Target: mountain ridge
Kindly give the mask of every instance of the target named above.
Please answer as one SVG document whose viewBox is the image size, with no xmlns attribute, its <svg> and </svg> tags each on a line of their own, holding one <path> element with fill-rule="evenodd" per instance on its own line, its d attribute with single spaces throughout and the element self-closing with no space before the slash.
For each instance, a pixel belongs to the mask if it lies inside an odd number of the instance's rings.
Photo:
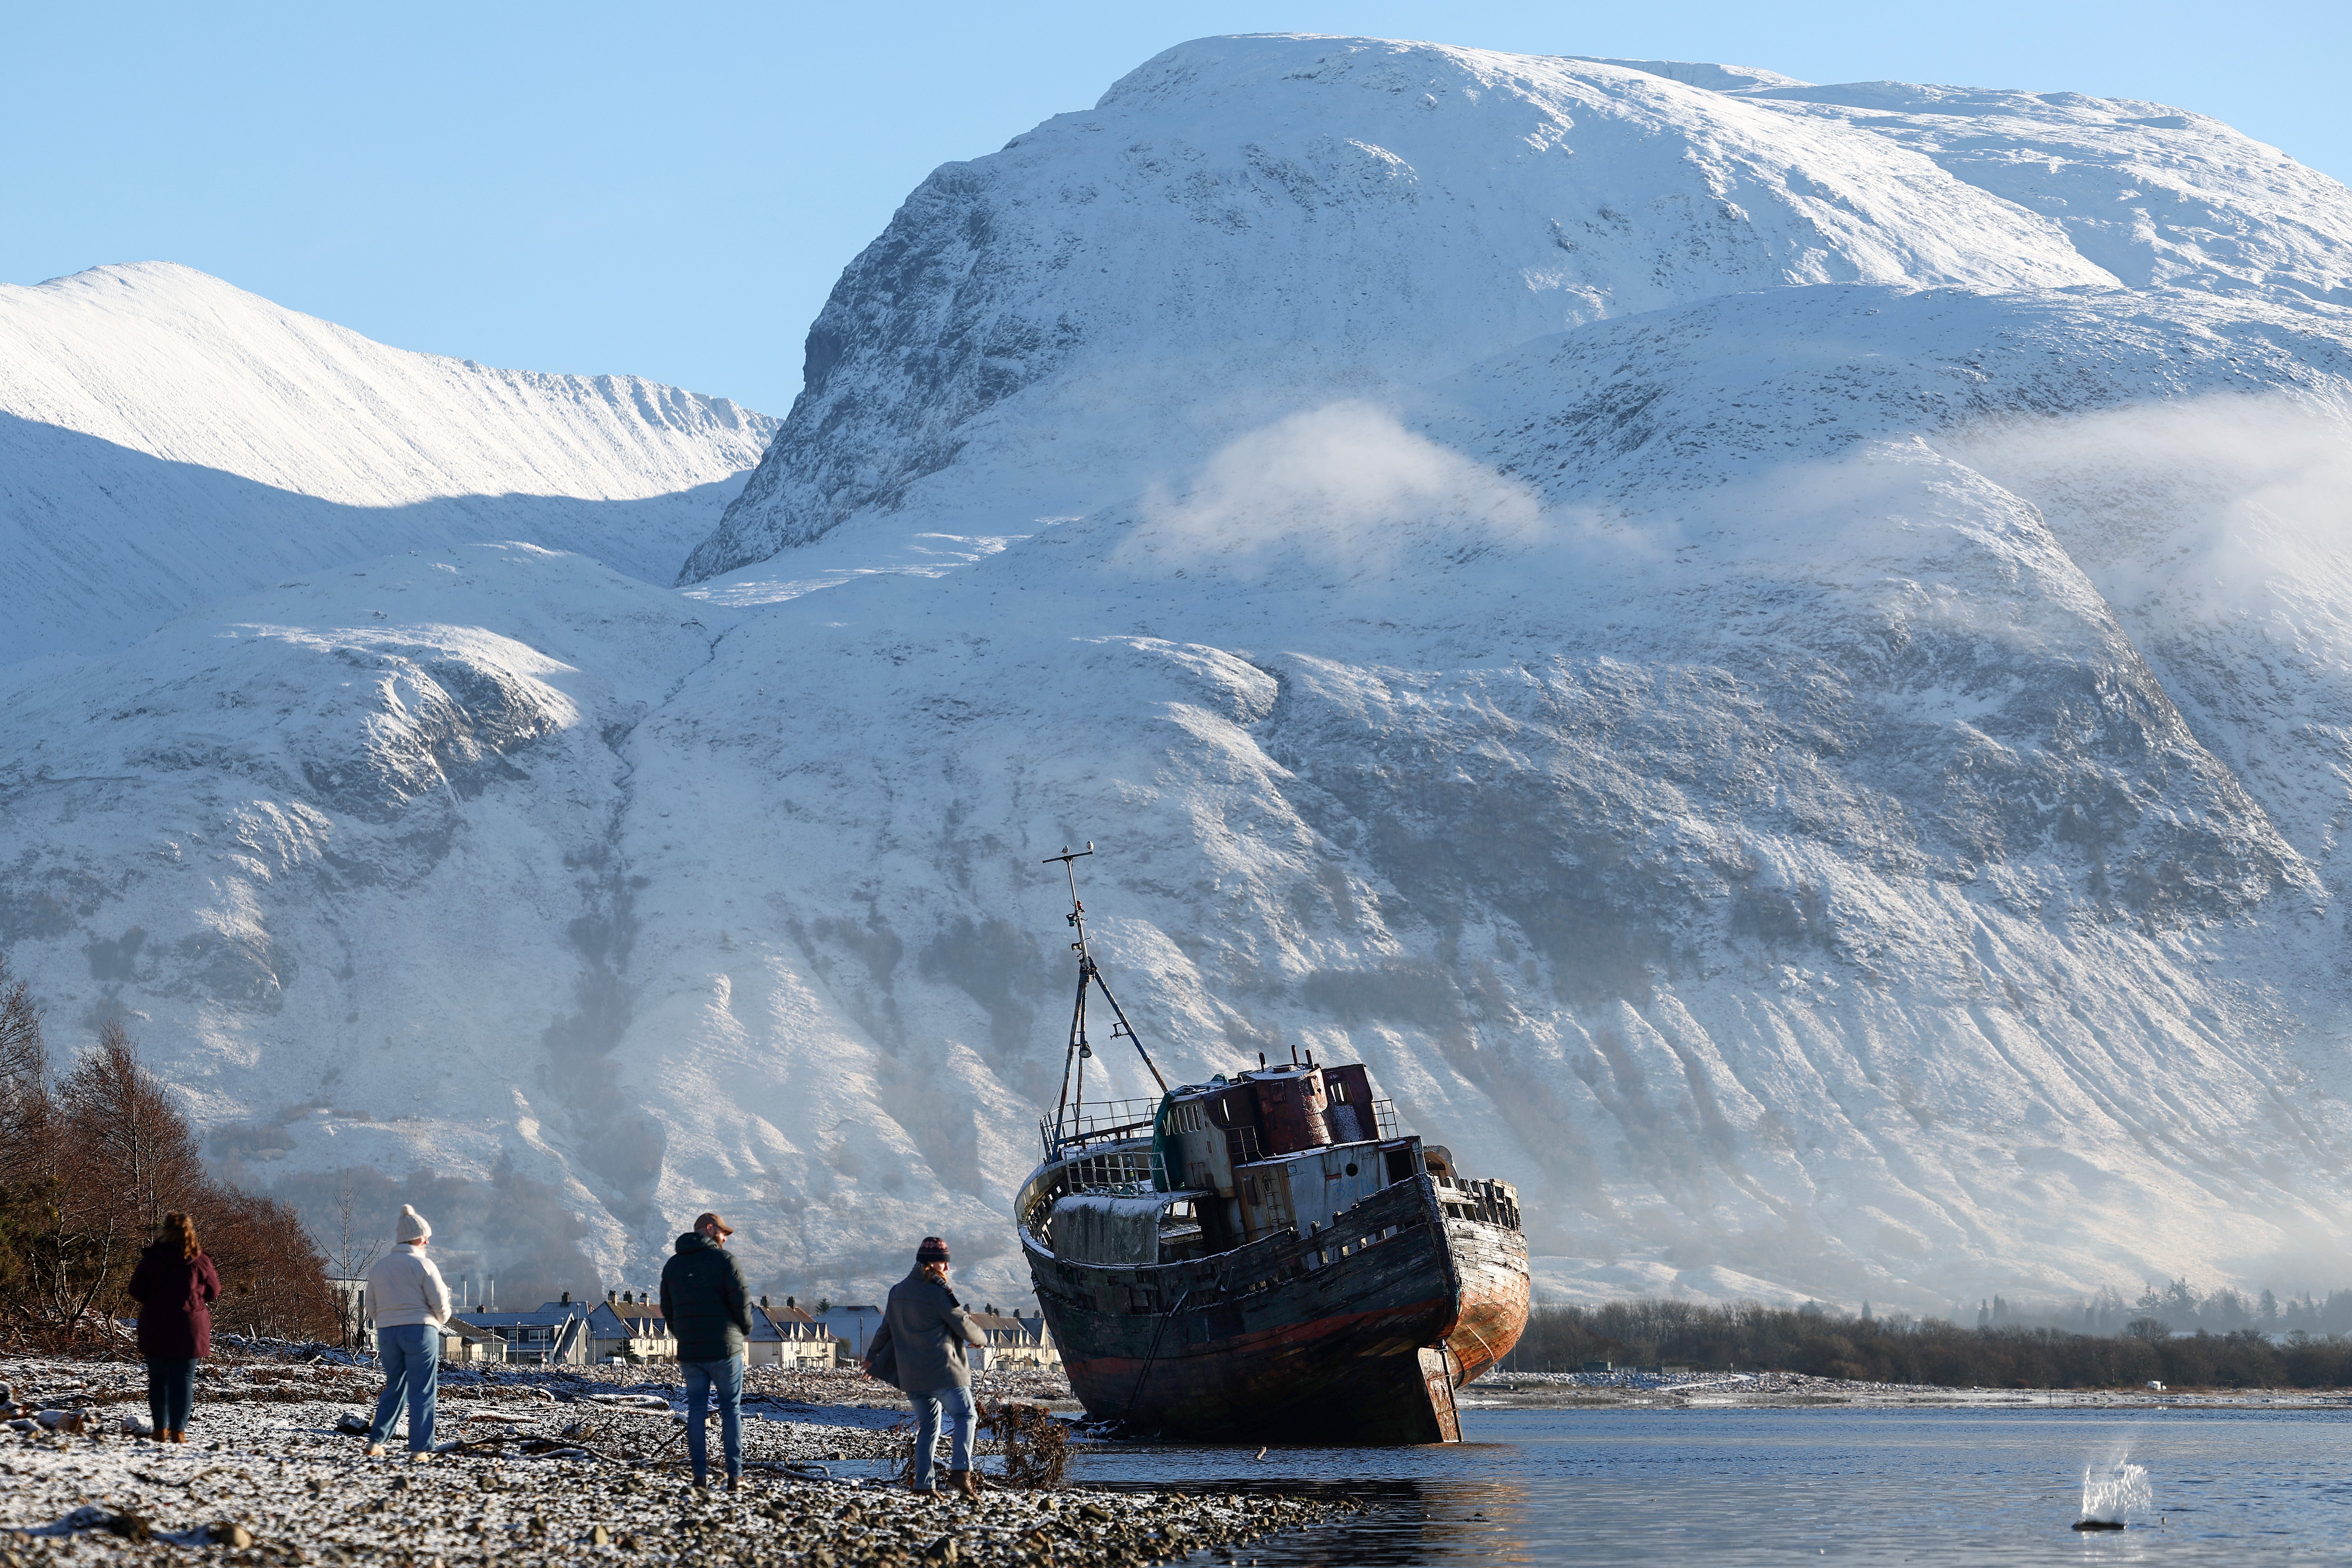
<svg viewBox="0 0 2352 1568">
<path fill-rule="evenodd" d="M 0 287 L 0 545 L 16 566 L 20 610 L 0 640 L 0 660 L 116 647 L 208 600 L 399 545 L 422 548 L 509 535 L 591 552 L 642 576 L 667 580 L 698 526 L 706 529 L 765 447 L 775 422 L 733 405 L 628 376 L 582 377 L 504 370 L 387 347 L 174 264 L 100 268 L 29 288 Z"/>
<path fill-rule="evenodd" d="M 1058 116 L 986 158 L 942 166 L 846 272 L 810 332 L 807 384 L 761 467 L 679 577 L 690 584 L 766 559 L 857 512 L 904 510 L 929 475 L 993 433 L 1001 401 L 1053 397 L 1026 424 L 1142 426 L 1196 458 L 1275 405 L 1320 396 L 1385 395 L 1543 332 L 1719 292 L 1843 276 L 1879 281 L 2112 285 L 2043 217 L 1978 193 L 1925 157 L 1843 124 L 1807 121 L 1632 68 L 1416 45 L 1289 37 L 1199 41 L 1167 51 L 1113 85 L 1094 110 Z M 1113 485 L 1150 479 L 1154 458 L 1112 435 L 1054 447 L 1054 468 L 1103 469 Z M 1045 454 L 1007 454 L 1003 484 L 1044 510 L 1084 510 L 1081 497 L 1023 477 Z M 1182 216 L 1188 245 L 1157 247 L 1141 238 L 1169 208 Z M 1236 316 L 1265 321 L 1239 342 L 1226 329 Z M 1472 192 L 1520 221 L 1500 229 Z M 1085 289 L 1090 265 L 1112 282 Z"/>
<path fill-rule="evenodd" d="M 2334 521 L 2352 446 L 2352 320 L 2333 295 L 2352 195 L 2200 119 L 2064 94 L 1692 86 L 1638 67 L 1288 37 L 1182 45 L 990 160 L 945 166 L 848 271 L 814 333 L 811 384 L 677 593 L 569 554 L 495 543 L 375 557 L 190 614 L 144 644 L 58 669 L 0 670 L 0 799 L 21 837 L 0 862 L 0 942 L 76 1027 L 128 1013 L 247 1177 L 306 1202 L 357 1160 L 383 1184 L 443 1181 L 459 1248 L 528 1248 L 582 1285 L 648 1280 L 682 1213 L 729 1211 L 755 1278 L 842 1295 L 896 1277 L 909 1237 L 948 1234 L 979 1289 L 1021 1296 L 1006 1209 L 1031 1162 L 1068 1003 L 1047 854 L 1093 839 L 1086 898 L 1123 1002 L 1171 1076 L 1200 1079 L 1295 1046 L 1364 1061 L 1412 1123 L 1520 1189 L 1544 1291 L 1747 1293 L 1937 1311 L 1991 1291 L 2049 1298 L 2167 1274 L 2286 1290 L 2333 1286 L 2352 1261 L 2352 1014 L 2338 847 L 2352 805 L 2352 553 Z M 2049 212 L 1970 184 L 2041 162 Z"/>
</svg>

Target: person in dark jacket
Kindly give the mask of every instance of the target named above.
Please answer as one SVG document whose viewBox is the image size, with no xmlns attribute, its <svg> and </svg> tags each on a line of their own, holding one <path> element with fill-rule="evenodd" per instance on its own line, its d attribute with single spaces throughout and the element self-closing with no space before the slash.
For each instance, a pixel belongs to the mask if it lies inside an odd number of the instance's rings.
<svg viewBox="0 0 2352 1568">
<path fill-rule="evenodd" d="M 699 1215 L 693 1230 L 678 1237 L 660 1279 L 660 1303 L 683 1368 L 688 1399 L 688 1447 L 695 1487 L 708 1486 L 706 1419 L 711 1395 L 716 1393 L 719 1413 L 727 1490 L 738 1489 L 742 1470 L 740 1414 L 746 1348 L 751 1329 L 748 1289 L 739 1266 L 723 1246 L 731 1230 L 715 1212 Z"/>
<path fill-rule="evenodd" d="M 919 1245 L 914 1269 L 889 1291 L 884 1318 L 895 1360 L 895 1382 L 910 1397 L 918 1420 L 912 1489 L 920 1494 L 932 1492 L 937 1443 L 943 1414 L 951 1425 L 950 1465 L 946 1478 L 948 1491 L 973 1497 L 978 1490 L 971 1458 L 976 1422 L 964 1346 L 985 1342 L 947 1283 L 950 1257 L 943 1238 L 927 1236 Z"/>
<path fill-rule="evenodd" d="M 125 1289 L 140 1307 L 137 1331 L 139 1348 L 146 1364 L 153 1441 L 184 1444 L 193 1405 L 195 1363 L 209 1354 L 210 1306 L 220 1295 L 220 1281 L 213 1261 L 204 1252 L 190 1215 L 175 1211 L 163 1215 L 157 1240 L 144 1250 Z"/>
</svg>

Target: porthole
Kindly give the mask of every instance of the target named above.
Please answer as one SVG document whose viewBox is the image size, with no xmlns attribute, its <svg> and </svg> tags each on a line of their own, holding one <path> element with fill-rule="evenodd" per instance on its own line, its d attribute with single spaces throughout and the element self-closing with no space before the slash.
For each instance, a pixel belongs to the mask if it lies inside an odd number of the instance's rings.
<svg viewBox="0 0 2352 1568">
<path fill-rule="evenodd" d="M 1355 1177 L 1358 1173 L 1358 1165 L 1352 1162 L 1345 1165 L 1345 1174 L 1349 1177 Z"/>
</svg>

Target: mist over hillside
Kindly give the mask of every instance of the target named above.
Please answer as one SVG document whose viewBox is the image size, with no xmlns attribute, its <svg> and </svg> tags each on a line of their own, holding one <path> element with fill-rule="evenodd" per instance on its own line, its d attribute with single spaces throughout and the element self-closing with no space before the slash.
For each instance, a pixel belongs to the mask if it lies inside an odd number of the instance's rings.
<svg viewBox="0 0 2352 1568">
<path fill-rule="evenodd" d="M 624 466 L 549 485 L 609 504 L 698 497 L 751 436 L 759 467 L 678 550 L 679 586 L 610 541 L 442 529 L 289 575 L 178 578 L 188 612 L 140 642 L 59 626 L 0 675 L 0 941 L 68 1027 L 125 1013 L 244 1179 L 313 1201 L 347 1167 L 436 1187 L 482 1247 L 607 1286 L 646 1284 L 685 1216 L 719 1207 L 759 1285 L 844 1300 L 903 1273 L 914 1237 L 943 1233 L 982 1296 L 1025 1296 L 1007 1211 L 1053 1094 L 1067 1008 L 1059 887 L 1040 858 L 1091 838 L 1084 890 L 1115 985 L 1171 1076 L 1196 1079 L 1297 1047 L 1365 1062 L 1410 1121 L 1474 1172 L 1517 1182 L 1542 1293 L 1808 1299 L 1931 1312 L 1994 1295 L 2060 1301 L 2171 1279 L 2286 1297 L 2348 1278 L 2342 825 L 2352 806 L 2346 479 L 2352 464 L 2352 194 L 2216 122 L 2163 104 L 1879 83 L 1816 88 L 1754 68 L 1527 57 L 1367 39 L 1265 37 L 1187 43 L 986 158 L 941 166 L 848 269 L 810 333 L 804 391 L 779 427 L 679 395 L 632 402 Z M 345 504 L 323 479 L 236 469 L 218 452 L 178 460 Z M 54 515 L 118 516 L 88 485 L 46 479 Z M 42 425 L 120 443 L 91 414 Z M 171 535 L 163 501 L 119 525 Z"/>
</svg>

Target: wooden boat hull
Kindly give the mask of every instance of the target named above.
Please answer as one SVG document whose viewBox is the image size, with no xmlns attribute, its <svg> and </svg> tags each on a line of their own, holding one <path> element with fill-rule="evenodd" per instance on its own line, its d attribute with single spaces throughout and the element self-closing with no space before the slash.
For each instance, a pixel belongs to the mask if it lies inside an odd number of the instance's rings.
<svg viewBox="0 0 2352 1568">
<path fill-rule="evenodd" d="M 1091 1415 L 1173 1436 L 1210 1441 L 1402 1444 L 1458 1439 L 1451 1392 L 1507 1355 L 1523 1331 L 1530 1300 L 1525 1243 L 1516 1227 L 1450 1213 L 1427 1176 L 1397 1183 L 1349 1210 L 1335 1226 L 1309 1238 L 1287 1234 L 1202 1260 L 1118 1268 L 1058 1259 L 1024 1230 L 1034 1282 L 1076 1395 Z"/>
</svg>

